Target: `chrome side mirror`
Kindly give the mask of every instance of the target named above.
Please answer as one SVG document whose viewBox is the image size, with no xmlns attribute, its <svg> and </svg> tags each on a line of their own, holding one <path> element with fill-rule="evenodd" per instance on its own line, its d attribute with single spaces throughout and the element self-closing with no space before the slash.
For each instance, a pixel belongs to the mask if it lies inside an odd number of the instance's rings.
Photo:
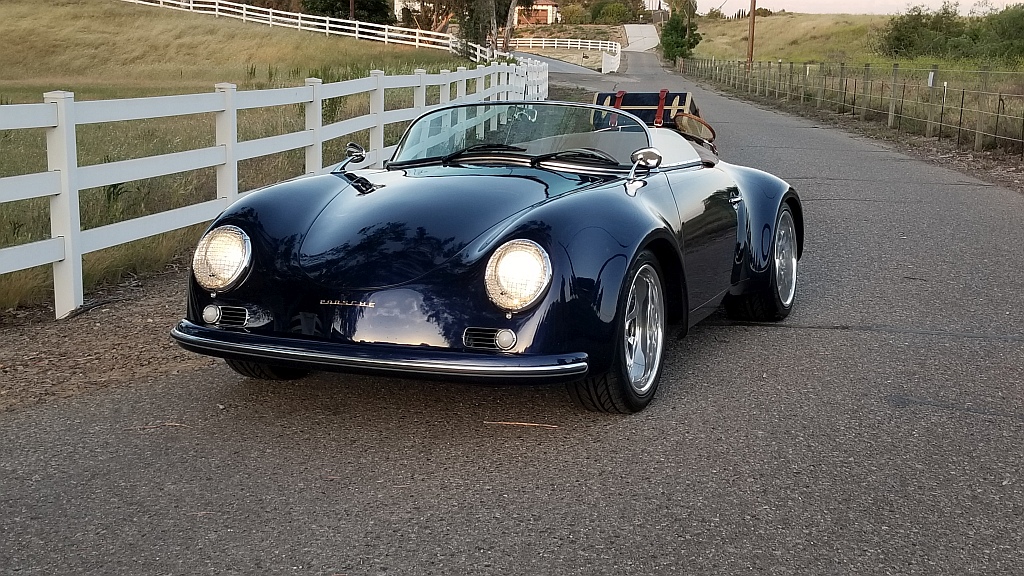
<svg viewBox="0 0 1024 576">
<path fill-rule="evenodd" d="M 357 163 L 362 162 L 365 158 L 365 149 L 357 143 L 349 142 L 346 146 L 345 150 L 346 154 L 346 158 L 350 161 L 353 161 Z"/>
<path fill-rule="evenodd" d="M 631 161 L 634 165 L 634 171 L 637 166 L 649 169 L 654 169 L 660 166 L 663 159 L 662 153 L 655 148 L 651 147 L 637 150 L 631 154 Z"/>
<path fill-rule="evenodd" d="M 354 162 L 359 163 L 364 161 L 366 156 L 365 149 L 357 143 L 349 142 L 345 147 L 346 158 L 331 171 L 333 173 L 339 173 L 344 171 L 348 164 Z"/>
<path fill-rule="evenodd" d="M 626 186 L 627 195 L 634 196 L 645 183 L 645 182 L 635 177 L 638 168 L 643 168 L 647 170 L 651 170 L 659 167 L 663 159 L 662 154 L 656 148 L 650 147 L 637 150 L 631 154 L 630 158 L 633 164 L 627 179 Z"/>
</svg>

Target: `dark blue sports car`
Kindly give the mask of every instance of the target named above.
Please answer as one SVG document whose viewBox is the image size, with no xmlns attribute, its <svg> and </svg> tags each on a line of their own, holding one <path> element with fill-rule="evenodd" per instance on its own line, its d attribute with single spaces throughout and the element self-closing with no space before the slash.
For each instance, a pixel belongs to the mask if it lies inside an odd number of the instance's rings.
<svg viewBox="0 0 1024 576">
<path fill-rule="evenodd" d="M 171 333 L 185 349 L 224 358 L 233 370 L 252 378 L 291 379 L 319 370 L 497 382 L 566 382 L 571 398 L 589 410 L 630 413 L 647 407 L 658 387 L 668 326 L 677 323 L 684 331 L 723 305 L 731 317 L 762 321 L 782 320 L 793 307 L 804 229 L 800 198 L 787 183 L 767 173 L 719 161 L 711 143 L 713 134 L 687 95 L 645 94 L 658 105 L 628 107 L 620 93 L 613 106 L 550 102 L 487 102 L 438 108 L 412 122 L 385 168 L 350 171 L 344 166 L 364 153 L 350 144 L 349 159 L 327 174 L 298 178 L 248 194 L 218 217 L 200 241 L 193 258 L 186 316 Z"/>
</svg>

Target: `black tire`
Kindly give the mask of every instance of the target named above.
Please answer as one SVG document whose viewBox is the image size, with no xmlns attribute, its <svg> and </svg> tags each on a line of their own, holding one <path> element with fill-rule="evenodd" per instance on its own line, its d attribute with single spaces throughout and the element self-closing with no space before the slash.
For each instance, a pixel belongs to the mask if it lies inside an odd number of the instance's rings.
<svg viewBox="0 0 1024 576">
<path fill-rule="evenodd" d="M 226 364 L 235 372 L 245 377 L 254 379 L 267 380 L 293 380 L 302 378 L 311 373 L 307 370 L 275 366 L 266 364 L 234 359 L 225 359 Z"/>
<path fill-rule="evenodd" d="M 568 383 L 568 392 L 575 403 L 585 409 L 597 412 L 630 414 L 641 411 L 651 402 L 657 390 L 662 371 L 667 319 L 664 284 L 660 267 L 652 252 L 643 251 L 630 267 L 617 309 L 616 347 L 612 367 L 607 373 Z M 657 357 L 652 365 L 648 362 L 650 354 Z M 638 290 L 643 291 L 643 302 L 639 301 Z M 637 353 L 645 353 L 639 361 Z"/>
<path fill-rule="evenodd" d="M 790 207 L 785 203 L 780 207 L 776 220 L 771 249 L 772 257 L 768 273 L 769 279 L 764 288 L 756 292 L 738 295 L 731 295 L 726 298 L 724 304 L 727 315 L 730 319 L 763 322 L 781 321 L 789 315 L 795 302 L 795 293 L 797 278 L 796 256 L 798 248 L 795 224 Z M 788 279 L 791 275 L 792 286 L 787 280 L 780 288 L 780 277 Z M 784 267 L 780 275 L 780 261 Z"/>
</svg>

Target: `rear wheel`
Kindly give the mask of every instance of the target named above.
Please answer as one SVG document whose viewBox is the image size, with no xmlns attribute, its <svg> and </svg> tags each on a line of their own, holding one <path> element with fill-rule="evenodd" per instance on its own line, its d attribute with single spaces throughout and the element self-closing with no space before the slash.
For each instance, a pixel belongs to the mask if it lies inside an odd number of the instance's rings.
<svg viewBox="0 0 1024 576">
<path fill-rule="evenodd" d="M 795 223 L 791 209 L 784 203 L 778 213 L 773 241 L 768 283 L 766 287 L 758 292 L 728 297 L 725 302 L 725 308 L 728 316 L 734 319 L 760 321 L 777 321 L 786 318 L 792 309 L 795 298 L 797 279 L 798 242 Z"/>
<path fill-rule="evenodd" d="M 613 413 L 633 413 L 644 409 L 654 397 L 660 379 L 666 330 L 666 306 L 660 268 L 653 254 L 644 250 L 630 267 L 628 288 L 623 293 L 618 306 L 617 346 L 612 367 L 607 373 L 568 384 L 568 391 L 575 402 L 588 410 Z"/>
<path fill-rule="evenodd" d="M 307 376 L 310 371 L 301 369 L 276 366 L 261 363 L 232 359 L 225 359 L 226 364 L 235 372 L 245 377 L 264 380 L 294 380 Z"/>
</svg>

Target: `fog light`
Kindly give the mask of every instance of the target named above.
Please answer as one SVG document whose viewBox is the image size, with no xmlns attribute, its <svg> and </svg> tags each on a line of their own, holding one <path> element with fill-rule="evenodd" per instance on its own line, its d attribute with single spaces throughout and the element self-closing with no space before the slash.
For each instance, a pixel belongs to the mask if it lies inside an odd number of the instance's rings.
<svg viewBox="0 0 1024 576">
<path fill-rule="evenodd" d="M 204 321 L 208 324 L 215 324 L 220 320 L 221 316 L 221 312 L 219 307 L 214 305 L 209 305 L 204 308 L 202 315 Z"/>
<path fill-rule="evenodd" d="M 515 334 L 512 330 L 502 329 L 496 333 L 495 338 L 496 345 L 502 350 L 508 351 L 515 346 L 517 339 Z"/>
</svg>

